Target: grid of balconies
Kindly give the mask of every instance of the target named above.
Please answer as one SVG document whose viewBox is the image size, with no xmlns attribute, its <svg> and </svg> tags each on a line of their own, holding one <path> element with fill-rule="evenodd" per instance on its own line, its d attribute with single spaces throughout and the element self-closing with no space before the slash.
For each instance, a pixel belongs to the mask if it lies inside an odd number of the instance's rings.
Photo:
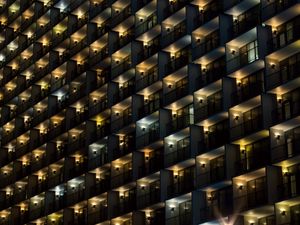
<svg viewBox="0 0 300 225">
<path fill-rule="evenodd" d="M 300 194 L 298 173 L 300 162 L 300 98 L 299 1 L 237 0 L 226 1 L 146 0 L 44 0 L 40 1 L 22 0 L 0 1 L 0 222 L 4 225 L 92 224 L 111 225 L 196 225 L 220 221 L 236 225 L 299 225 Z"/>
</svg>

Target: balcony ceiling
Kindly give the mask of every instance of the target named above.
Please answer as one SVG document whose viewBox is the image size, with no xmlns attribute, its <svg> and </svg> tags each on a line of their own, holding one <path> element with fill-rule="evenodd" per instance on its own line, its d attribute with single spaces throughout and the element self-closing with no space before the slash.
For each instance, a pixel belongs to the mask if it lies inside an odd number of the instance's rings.
<svg viewBox="0 0 300 225">
<path fill-rule="evenodd" d="M 244 0 L 237 4 L 233 7 L 226 11 L 224 12 L 227 14 L 233 15 L 234 16 L 238 16 L 246 11 L 251 8 L 260 3 L 260 0 Z"/>
</svg>

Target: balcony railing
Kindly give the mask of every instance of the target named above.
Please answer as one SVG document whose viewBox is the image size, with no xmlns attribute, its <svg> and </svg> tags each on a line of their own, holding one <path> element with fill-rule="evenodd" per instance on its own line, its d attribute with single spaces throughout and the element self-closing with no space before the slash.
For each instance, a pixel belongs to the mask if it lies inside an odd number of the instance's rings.
<svg viewBox="0 0 300 225">
<path fill-rule="evenodd" d="M 262 129 L 263 129 L 263 123 L 262 116 L 257 116 L 257 117 L 249 119 L 250 120 L 245 121 L 240 124 L 230 128 L 230 136 L 232 140 L 235 140 L 242 137 L 249 135 Z"/>
<path fill-rule="evenodd" d="M 149 30 L 154 27 L 157 23 L 157 19 L 156 12 L 153 13 L 153 14 L 149 16 L 146 20 L 139 24 L 135 27 L 135 35 L 136 37 L 145 32 L 148 30 Z"/>
<path fill-rule="evenodd" d="M 89 225 L 96 224 L 100 222 L 104 221 L 108 219 L 108 208 L 104 206 L 101 206 L 101 207 L 94 210 L 90 210 L 92 211 L 88 213 L 87 218 L 87 224 Z"/>
<path fill-rule="evenodd" d="M 103 111 L 108 107 L 108 103 L 107 98 L 108 97 L 104 96 L 99 99 L 97 99 L 97 102 L 91 106 L 90 106 L 88 111 L 89 113 L 89 117 L 90 117 L 99 113 Z"/>
<path fill-rule="evenodd" d="M 245 210 L 250 209 L 261 206 L 266 204 L 268 200 L 268 193 L 266 188 L 261 188 L 261 189 L 254 191 L 248 192 L 247 194 L 237 197 L 234 198 L 234 205 L 238 207 L 239 210 Z"/>
<path fill-rule="evenodd" d="M 279 13 L 283 11 L 293 5 L 297 3 L 297 0 L 276 0 L 271 2 L 264 7 L 262 9 L 262 20 L 264 21 L 268 19 L 274 15 Z"/>
<path fill-rule="evenodd" d="M 295 156 L 300 154 L 300 147 L 299 149 L 300 143 L 300 136 L 296 134 L 294 134 L 294 136 L 290 143 L 287 142 L 281 145 L 273 147 L 271 150 L 272 154 L 272 162 L 278 162 Z"/>
<path fill-rule="evenodd" d="M 160 189 L 158 188 L 154 188 L 154 189 L 149 191 L 149 192 L 144 194 L 137 197 L 137 208 L 144 208 L 150 205 L 152 205 L 156 203 L 160 202 Z"/>
<path fill-rule="evenodd" d="M 132 181 L 132 170 L 128 170 L 123 172 L 122 173 L 111 177 L 111 185 L 112 187 L 116 187 L 121 186 L 131 181 Z"/>
<path fill-rule="evenodd" d="M 263 89 L 263 83 L 262 81 L 258 81 L 254 83 L 249 83 L 245 85 L 242 85 L 238 90 L 234 91 L 231 95 L 232 102 L 235 106 L 236 105 L 240 103 L 258 95 L 262 93 Z"/>
<path fill-rule="evenodd" d="M 190 212 L 185 212 L 185 213 L 178 216 L 173 217 L 169 218 L 166 219 L 166 223 L 164 224 L 169 225 L 188 225 L 192 224 L 192 213 Z"/>
<path fill-rule="evenodd" d="M 211 150 L 215 148 L 219 147 L 223 145 L 229 141 L 229 135 L 228 128 L 223 128 L 223 129 L 211 131 L 205 132 L 203 144 L 202 149 L 205 151 Z"/>
<path fill-rule="evenodd" d="M 161 42 L 160 42 L 162 47 L 165 47 L 173 42 L 174 42 L 185 35 L 186 33 L 187 35 L 186 23 L 186 19 L 175 26 L 174 27 L 172 31 L 170 31 L 166 34 L 162 36 L 161 37 Z"/>
<path fill-rule="evenodd" d="M 137 135 L 136 142 L 136 147 L 139 148 L 144 147 L 142 146 L 147 146 L 147 145 L 152 143 L 158 140 L 160 136 L 160 132 L 159 127 L 148 127 L 149 131 L 145 132 L 145 133 L 138 136 Z"/>
<path fill-rule="evenodd" d="M 275 37 L 271 38 L 268 42 L 269 47 L 270 51 L 271 52 L 275 51 L 286 46 L 291 43 L 299 39 L 300 37 L 300 25 L 295 25 L 288 29 L 283 32 L 278 33 Z"/>
<path fill-rule="evenodd" d="M 205 41 L 195 46 L 192 51 L 193 53 L 193 60 L 194 60 L 213 50 L 219 46 L 220 45 L 220 41 L 219 34 L 216 35 L 216 36 L 210 39 L 205 39 Z"/>
<path fill-rule="evenodd" d="M 148 70 L 147 70 L 146 74 L 141 77 L 141 78 L 136 81 L 136 90 L 138 91 L 148 86 L 149 86 L 155 82 L 158 81 L 158 68 L 155 66 Z"/>
<path fill-rule="evenodd" d="M 114 77 L 115 77 L 128 70 L 131 66 L 130 57 L 128 57 L 125 59 L 117 65 L 111 69 L 111 76 Z"/>
<path fill-rule="evenodd" d="M 166 74 L 170 74 L 181 68 L 187 64 L 189 63 L 189 55 L 186 51 L 186 53 L 184 53 L 178 57 L 174 59 L 173 59 L 166 64 L 165 67 Z"/>
<path fill-rule="evenodd" d="M 188 79 L 186 78 L 183 79 L 187 80 L 183 85 L 179 86 L 172 90 L 164 94 L 164 104 L 167 105 L 177 100 L 186 96 L 189 92 L 189 90 Z"/>
<path fill-rule="evenodd" d="M 107 176 L 103 179 L 100 179 L 97 183 L 90 188 L 90 190 L 91 196 L 95 196 L 103 193 L 109 190 L 111 186 L 110 185 L 110 178 L 111 177 Z"/>
<path fill-rule="evenodd" d="M 295 62 L 295 63 L 279 69 L 279 71 L 266 75 L 266 80 L 265 78 L 266 85 L 266 89 L 269 90 L 276 87 L 286 83 L 296 78 L 300 77 L 300 71 L 299 62 Z"/>
<path fill-rule="evenodd" d="M 143 165 L 139 167 L 139 172 L 138 176 L 140 177 L 144 177 L 153 173 L 156 172 L 162 168 L 163 168 L 163 163 L 164 165 L 163 159 L 163 155 L 155 155 L 154 157 L 150 158 L 149 158 L 148 162 L 147 162 Z"/>
<path fill-rule="evenodd" d="M 202 186 L 218 182 L 223 180 L 226 179 L 226 167 L 224 166 L 217 166 L 219 167 L 212 168 L 208 171 L 203 173 L 200 173 L 198 176 L 198 182 L 197 182 L 199 187 L 204 187 Z"/>
<path fill-rule="evenodd" d="M 125 115 L 120 115 L 120 118 L 116 119 L 112 121 L 111 122 L 111 132 L 115 132 L 120 129 L 128 125 L 132 122 L 132 116 L 128 114 L 123 114 Z"/>
<path fill-rule="evenodd" d="M 185 193 L 189 192 L 193 190 L 195 185 L 194 186 L 194 181 L 195 179 L 193 175 L 191 174 L 192 175 L 187 175 L 182 178 L 178 178 L 179 180 L 172 184 L 167 187 L 167 194 L 168 198 L 177 197 L 175 196 L 181 195 Z"/>
<path fill-rule="evenodd" d="M 215 99 L 213 100 L 201 105 L 197 103 L 197 106 L 199 107 L 195 107 L 194 112 L 194 116 L 195 122 L 198 122 L 204 119 L 221 111 L 222 111 L 223 107 L 223 103 L 222 99 Z"/>
<path fill-rule="evenodd" d="M 158 110 L 162 105 L 162 99 L 160 98 L 156 98 L 158 99 L 151 100 L 146 103 L 140 108 L 138 113 L 139 118 L 142 118 L 146 116 L 147 115 L 149 115 L 154 112 Z"/>
<path fill-rule="evenodd" d="M 287 105 L 283 104 L 279 107 L 272 111 L 273 122 L 278 123 L 280 123 L 293 118 L 299 115 L 300 113 L 300 101 L 298 100 L 294 101 L 288 101 L 289 104 Z"/>
<path fill-rule="evenodd" d="M 182 115 L 177 115 L 177 117 L 171 121 L 172 122 L 167 123 L 166 127 L 167 131 L 167 134 L 173 133 L 190 125 L 194 123 L 193 118 L 194 115 L 190 114 L 184 114 Z"/>
<path fill-rule="evenodd" d="M 181 140 L 177 143 L 177 148 L 176 150 L 169 153 L 165 154 L 164 159 L 165 157 L 165 167 L 168 167 L 174 164 L 187 159 L 191 157 L 191 153 L 190 149 L 189 138 Z"/>
<path fill-rule="evenodd" d="M 126 18 L 130 16 L 131 10 L 131 5 L 129 4 L 128 6 L 122 9 L 122 11 L 117 14 L 113 15 L 112 16 L 110 20 L 110 27 L 114 27 L 118 24 L 125 20 Z"/>
</svg>

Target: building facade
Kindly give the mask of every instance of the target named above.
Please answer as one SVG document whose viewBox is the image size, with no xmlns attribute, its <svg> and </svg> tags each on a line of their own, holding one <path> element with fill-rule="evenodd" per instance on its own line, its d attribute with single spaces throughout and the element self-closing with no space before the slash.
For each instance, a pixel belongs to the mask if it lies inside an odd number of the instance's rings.
<svg viewBox="0 0 300 225">
<path fill-rule="evenodd" d="M 300 225 L 300 0 L 63 0 L 0 0 L 0 166 L 0 225 L 81 225 L 86 224 L 121 225 Z"/>
</svg>

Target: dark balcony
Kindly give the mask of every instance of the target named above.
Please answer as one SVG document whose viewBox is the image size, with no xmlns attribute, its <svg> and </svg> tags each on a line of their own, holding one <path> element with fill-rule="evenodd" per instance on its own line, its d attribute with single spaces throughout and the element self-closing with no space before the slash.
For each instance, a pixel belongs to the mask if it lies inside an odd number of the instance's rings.
<svg viewBox="0 0 300 225">
<path fill-rule="evenodd" d="M 124 196 L 120 197 L 120 201 L 119 204 L 115 205 L 115 206 L 112 212 L 114 217 L 125 214 L 126 213 L 133 211 L 136 209 L 136 190 L 134 189 L 133 189 L 126 191 L 124 194 Z"/>
<path fill-rule="evenodd" d="M 88 166 L 89 169 L 93 169 L 101 166 L 109 162 L 108 159 L 108 153 L 106 148 L 102 149 L 100 149 L 100 153 L 95 156 L 94 156 L 90 158 L 89 157 Z"/>
<path fill-rule="evenodd" d="M 242 210 L 240 211 L 252 209 L 263 205 L 267 204 L 268 200 L 268 194 L 266 182 L 266 177 L 262 177 L 257 179 L 247 182 L 247 189 L 246 194 L 241 195 L 236 197 L 235 196 L 233 200 L 234 202 L 234 206 L 238 207 L 238 210 Z"/>
<path fill-rule="evenodd" d="M 112 78 L 113 78 L 121 74 L 130 69 L 131 65 L 130 58 L 130 56 L 129 56 L 124 59 L 117 65 L 111 69 L 111 74 Z"/>
<path fill-rule="evenodd" d="M 101 139 L 110 134 L 110 122 L 109 120 L 105 120 L 101 125 L 97 126 L 96 130 L 93 131 L 91 137 L 92 135 L 92 141 L 97 141 Z"/>
<path fill-rule="evenodd" d="M 156 123 L 152 124 L 148 127 L 147 126 L 147 131 L 143 132 L 138 136 L 136 138 L 136 146 L 137 148 L 141 148 L 150 144 L 154 143 L 155 141 L 159 140 L 160 136 L 159 122 L 154 122 Z"/>
<path fill-rule="evenodd" d="M 261 9 L 263 13 L 262 14 L 262 21 L 264 21 L 268 19 L 277 14 L 278 14 L 288 8 L 297 3 L 297 0 L 277 0 L 273 1 L 268 4 Z"/>
<path fill-rule="evenodd" d="M 245 146 L 245 150 L 242 150 L 239 159 L 235 164 L 236 168 L 236 175 L 238 175 L 246 173 L 260 168 L 263 167 L 266 163 L 269 164 L 271 160 L 270 159 L 270 146 L 269 141 L 268 139 L 264 139 L 259 141 Z"/>
<path fill-rule="evenodd" d="M 234 140 L 244 137 L 260 130 L 263 129 L 263 125 L 262 110 L 261 106 L 258 107 L 253 109 L 249 112 L 246 112 L 246 114 L 244 114 L 244 121 L 241 123 L 237 125 L 230 128 L 230 136 L 231 140 Z M 251 115 L 249 120 L 246 115 L 250 113 Z"/>
<path fill-rule="evenodd" d="M 241 48 L 238 56 L 234 57 L 227 61 L 227 72 L 231 73 L 249 64 L 254 62 L 254 61 L 258 60 L 258 50 L 257 41 L 254 41 Z"/>
<path fill-rule="evenodd" d="M 211 197 L 207 198 L 206 201 L 206 207 L 201 208 L 200 211 L 200 223 L 202 223 L 206 222 L 210 220 L 214 220 L 225 217 L 229 215 L 233 212 L 232 205 L 233 205 L 232 198 L 232 189 L 230 186 L 229 188 L 225 188 L 220 190 L 214 191 L 210 193 Z"/>
<path fill-rule="evenodd" d="M 99 3 L 97 2 L 93 3 L 95 4 L 90 4 L 89 13 L 89 17 L 90 19 L 94 17 L 102 11 L 107 7 L 107 0 L 104 0 Z"/>
<path fill-rule="evenodd" d="M 266 75 L 265 79 L 266 85 L 266 89 L 269 90 L 276 87 L 286 83 L 296 78 L 300 77 L 300 71 L 299 62 L 297 61 L 293 63 L 293 64 L 281 66 L 278 71 L 275 72 L 270 74 Z"/>
<path fill-rule="evenodd" d="M 190 0 L 179 0 L 175 1 L 172 1 L 168 4 L 171 4 L 165 8 L 164 11 L 164 18 L 166 18 L 173 14 L 182 8 L 190 2 Z"/>
<path fill-rule="evenodd" d="M 158 37 L 147 43 L 147 46 L 144 46 L 142 50 L 137 53 L 137 63 L 139 63 L 145 60 L 155 54 L 160 50 L 160 41 L 159 37 Z"/>
<path fill-rule="evenodd" d="M 152 174 L 158 171 L 163 168 L 164 163 L 164 159 L 162 154 L 163 148 L 155 150 L 155 151 L 153 156 L 149 156 L 148 159 L 146 157 L 145 162 L 141 167 L 140 165 L 138 175 L 140 177 L 144 177 L 148 175 Z"/>
<path fill-rule="evenodd" d="M 189 192 L 193 190 L 194 190 L 195 185 L 194 184 L 195 179 L 194 174 L 194 167 L 190 167 L 183 170 L 184 171 L 179 171 L 179 175 L 177 175 L 177 179 L 175 176 L 173 179 L 173 183 L 167 187 L 167 194 L 168 198 L 172 198 Z M 180 173 L 182 172 L 182 176 Z"/>
<path fill-rule="evenodd" d="M 134 95 L 135 87 L 135 82 L 133 77 L 132 79 L 124 83 L 123 83 L 121 87 L 119 87 L 118 91 L 114 96 L 113 102 L 115 103 L 119 102 L 132 95 L 133 93 Z"/>
<path fill-rule="evenodd" d="M 178 115 L 174 118 L 173 118 L 171 122 L 167 123 L 166 127 L 167 131 L 167 134 L 170 134 L 180 130 L 192 124 L 193 124 L 193 115 L 191 114 L 181 114 L 183 115 Z"/>
<path fill-rule="evenodd" d="M 157 23 L 157 19 L 156 12 L 154 12 L 154 13 L 147 17 L 145 21 L 143 21 L 135 27 L 135 35 L 136 37 L 142 34 L 143 33 L 144 33 L 154 27 Z"/>
<path fill-rule="evenodd" d="M 123 137 L 123 140 L 119 140 L 119 146 L 117 148 L 113 149 L 113 159 L 116 159 L 126 155 L 130 153 L 134 150 L 135 150 L 136 145 L 135 141 L 136 142 L 134 135 L 135 134 L 130 134 Z"/>
<path fill-rule="evenodd" d="M 89 210 L 89 213 L 87 215 L 87 224 L 90 225 L 99 223 L 104 221 L 108 219 L 108 212 L 107 207 L 103 206 L 100 206 L 100 208 Z"/>
<path fill-rule="evenodd" d="M 168 167 L 181 161 L 191 158 L 190 139 L 190 137 L 188 137 L 181 140 L 177 141 L 176 146 L 176 150 L 168 153 L 164 155 L 165 161 L 165 167 Z M 169 147 L 170 152 L 172 150 L 170 146 Z"/>
<path fill-rule="evenodd" d="M 224 120 L 224 121 L 218 123 L 208 128 L 208 130 L 204 132 L 204 137 L 203 144 L 201 142 L 199 143 L 203 145 L 202 147 L 201 150 L 202 148 L 204 152 L 207 151 L 214 149 L 228 143 L 229 139 L 229 135 L 228 120 Z"/>
<path fill-rule="evenodd" d="M 97 181 L 90 189 L 90 190 L 91 195 L 89 196 L 95 196 L 103 193 L 109 190 L 111 186 L 110 185 L 110 176 L 106 174 L 105 173 L 105 177 L 99 179 L 99 181 Z"/>
<path fill-rule="evenodd" d="M 113 187 L 113 188 L 121 186 L 128 183 L 132 181 L 132 169 L 127 169 L 126 171 L 122 172 L 119 174 L 111 177 L 111 187 Z"/>
<path fill-rule="evenodd" d="M 300 113 L 300 103 L 299 99 L 295 99 L 290 101 L 288 100 L 284 101 L 281 105 L 272 112 L 273 122 L 277 124 L 288 120 L 298 116 Z"/>
<path fill-rule="evenodd" d="M 251 83 L 249 82 L 245 83 L 244 85 L 243 81 L 239 86 L 236 91 L 232 92 L 231 97 L 233 106 L 241 103 L 242 102 L 249 100 L 249 99 L 261 94 L 263 91 L 263 81 L 261 80 L 256 80 L 256 81 Z M 249 80 L 251 80 L 250 78 Z"/>
<path fill-rule="evenodd" d="M 282 138 L 286 138 L 284 144 L 278 145 L 272 148 L 271 150 L 272 158 L 272 162 L 277 162 L 299 155 L 300 151 L 300 147 L 299 149 L 300 143 L 300 127 L 298 127 L 291 130 L 286 133 L 285 137 L 279 137 Z M 289 137 L 289 140 L 287 140 L 287 137 Z"/>
<path fill-rule="evenodd" d="M 159 95 L 158 98 L 150 100 L 149 100 L 146 102 L 144 104 L 139 110 L 139 118 L 142 118 L 155 112 L 162 106 L 162 100 Z"/>
<path fill-rule="evenodd" d="M 141 78 L 136 81 L 136 91 L 138 91 L 148 86 L 149 86 L 155 82 L 158 81 L 158 70 L 157 66 L 155 66 L 151 68 L 144 72 L 142 73 L 145 74 L 141 76 Z"/>
<path fill-rule="evenodd" d="M 176 83 L 176 87 L 172 90 L 164 94 L 164 105 L 167 105 L 175 101 L 188 95 L 189 91 L 189 84 L 188 77 L 186 77 Z"/>
<path fill-rule="evenodd" d="M 94 102 L 94 104 L 90 106 L 88 111 L 89 113 L 89 117 L 93 116 L 105 110 L 108 106 L 107 96 L 104 96 L 96 100 L 96 102 Z"/>
<path fill-rule="evenodd" d="M 160 194 L 159 181 L 156 187 L 150 187 L 150 190 L 146 192 L 148 193 L 144 193 L 141 195 L 137 196 L 137 208 L 144 208 L 146 207 L 160 202 Z"/>
<path fill-rule="evenodd" d="M 88 59 L 88 63 L 91 67 L 92 66 L 100 62 L 108 56 L 108 48 L 109 47 L 105 46 L 98 52 L 94 52 L 94 54 L 90 57 Z"/>
<path fill-rule="evenodd" d="M 131 6 L 129 3 L 129 5 L 122 9 L 122 11 L 117 13 L 116 11 L 114 15 L 113 14 L 110 20 L 109 25 L 110 27 L 114 27 L 120 23 L 128 18 L 131 14 Z"/>
<path fill-rule="evenodd" d="M 165 66 L 165 68 L 166 74 L 170 74 L 181 68 L 189 63 L 189 54 L 187 50 L 185 50 L 177 57 L 168 62 Z"/>
<path fill-rule="evenodd" d="M 181 215 L 169 218 L 166 219 L 166 223 L 164 224 L 169 225 L 191 225 L 192 223 L 192 214 L 191 212 L 187 212 L 182 214 Z"/>
<path fill-rule="evenodd" d="M 183 20 L 183 21 L 174 26 L 173 30 L 168 32 L 167 34 L 161 36 L 161 41 L 160 39 L 161 47 L 167 47 L 165 46 L 169 45 L 182 37 L 187 34 L 186 20 Z"/>
<path fill-rule="evenodd" d="M 226 179 L 226 169 L 225 164 L 221 165 L 218 165 L 210 169 L 207 172 L 201 173 L 198 175 L 198 183 L 199 187 L 203 187 L 203 186 L 222 181 Z"/>
<path fill-rule="evenodd" d="M 297 170 L 296 174 L 287 172 L 283 176 L 283 180 L 282 184 L 278 185 L 277 190 L 278 188 L 278 196 L 280 200 L 285 200 L 297 197 L 300 193 L 299 174 L 299 173 Z M 290 179 L 292 178 L 293 175 L 295 178 L 294 180 Z"/>
<path fill-rule="evenodd" d="M 230 35 L 233 39 L 234 38 L 240 35 L 257 26 L 257 24 L 260 24 L 260 4 L 257 4 L 257 5 L 253 7 L 237 17 L 237 19 L 233 21 L 233 26 L 229 28 L 229 37 Z"/>
<path fill-rule="evenodd" d="M 209 52 L 215 49 L 219 46 L 220 46 L 220 40 L 219 31 L 214 31 L 213 33 L 208 35 L 203 42 L 197 43 L 197 44 L 192 50 L 193 60 L 197 59 Z"/>
<path fill-rule="evenodd" d="M 127 112 L 122 115 L 119 116 L 121 117 L 116 119 L 112 121 L 111 122 L 111 132 L 115 132 L 128 125 L 132 122 L 132 117 L 131 113 L 127 113 Z M 129 111 L 128 109 L 127 111 Z"/>
<path fill-rule="evenodd" d="M 276 31 L 273 31 L 273 36 L 268 42 L 269 47 L 270 51 L 271 52 L 275 51 L 286 46 L 295 41 L 299 40 L 300 36 L 300 25 L 297 24 L 297 20 L 296 20 L 293 25 L 289 26 L 286 26 L 291 24 L 289 23 L 287 23 L 285 27 L 282 29 L 278 29 L 275 34 L 274 32 Z"/>
<path fill-rule="evenodd" d="M 212 98 L 208 98 L 206 103 L 196 103 L 197 105 L 195 106 L 194 113 L 194 118 L 195 122 L 198 122 L 207 118 L 217 113 L 221 112 L 223 108 L 223 104 L 221 92 L 220 91 L 216 97 L 214 97 L 216 94 L 213 95 Z"/>
</svg>

